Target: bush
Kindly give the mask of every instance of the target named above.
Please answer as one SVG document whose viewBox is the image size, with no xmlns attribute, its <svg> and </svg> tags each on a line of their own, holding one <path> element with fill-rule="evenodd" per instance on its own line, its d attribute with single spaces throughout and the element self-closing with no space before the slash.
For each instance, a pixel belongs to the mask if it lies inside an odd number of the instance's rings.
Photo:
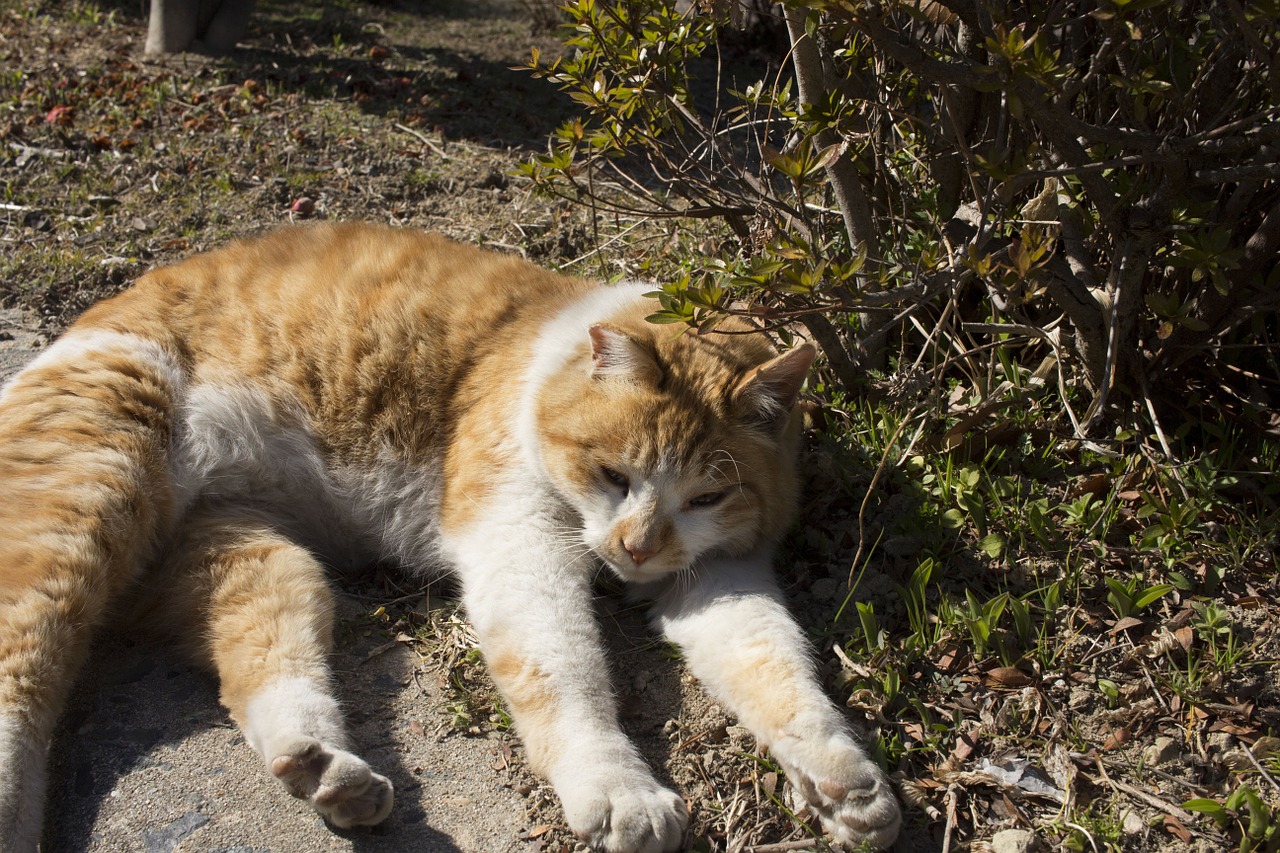
<svg viewBox="0 0 1280 853">
<path fill-rule="evenodd" d="M 653 319 L 707 328 L 729 313 L 748 315 L 784 336 L 799 323 L 821 345 L 841 383 L 856 390 L 881 366 L 930 389 L 960 382 L 992 402 L 1037 379 L 1047 382 L 1076 436 L 1099 435 L 1105 424 L 1199 418 L 1202 401 L 1223 417 L 1265 428 L 1280 375 L 1275 346 L 1280 308 L 1280 35 L 1276 0 L 1114 0 L 1028 4 L 981 0 L 898 2 L 795 0 L 782 7 L 793 73 L 764 73 L 739 91 L 724 91 L 709 55 L 740 10 L 729 0 L 682 12 L 665 0 L 570 0 L 571 54 L 530 68 L 566 89 L 583 109 L 524 170 L 541 186 L 609 210 L 704 219 L 727 226 L 725 248 L 662 289 L 663 310 Z"/>
</svg>

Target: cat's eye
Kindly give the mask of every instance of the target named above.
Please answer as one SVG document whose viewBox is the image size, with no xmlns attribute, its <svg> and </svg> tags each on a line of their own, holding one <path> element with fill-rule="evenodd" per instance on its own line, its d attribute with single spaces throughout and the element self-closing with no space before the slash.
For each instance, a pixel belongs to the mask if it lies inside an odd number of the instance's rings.
<svg viewBox="0 0 1280 853">
<path fill-rule="evenodd" d="M 629 479 L 623 474 L 606 466 L 601 466 L 601 473 L 608 482 L 622 489 L 626 494 L 629 490 Z"/>
<path fill-rule="evenodd" d="M 709 492 L 690 498 L 687 505 L 691 508 L 704 508 L 714 506 L 722 501 L 726 494 L 724 490 L 723 491 Z"/>
</svg>

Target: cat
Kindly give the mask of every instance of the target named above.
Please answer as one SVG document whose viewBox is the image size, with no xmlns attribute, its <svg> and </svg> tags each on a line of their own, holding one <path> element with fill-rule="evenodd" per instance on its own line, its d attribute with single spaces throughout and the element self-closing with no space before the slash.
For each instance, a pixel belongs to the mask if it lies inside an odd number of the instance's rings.
<svg viewBox="0 0 1280 853">
<path fill-rule="evenodd" d="M 325 224 L 281 230 L 148 272 L 130 289 L 92 308 L 0 391 L 0 850 L 30 853 L 40 842 L 48 741 L 95 626 L 111 620 L 164 632 L 219 677 L 221 701 L 271 774 L 336 827 L 377 824 L 392 809 L 393 785 L 352 752 L 326 663 L 334 615 L 325 569 L 391 559 L 418 573 L 450 570 L 533 769 L 553 783 L 572 831 L 594 847 L 615 853 L 679 849 L 689 820 L 682 798 L 659 783 L 621 730 L 592 604 L 592 578 L 600 562 L 652 603 L 653 625 L 680 648 L 691 671 L 765 744 L 836 840 L 885 847 L 897 836 L 901 814 L 888 779 L 860 747 L 815 675 L 805 638 L 788 613 L 770 569 L 772 550 L 794 516 L 799 419 L 794 407 L 815 352 L 808 344 L 780 353 L 744 323 L 728 322 L 710 334 L 645 322 L 656 307 L 646 284 L 600 285 L 416 231 L 357 224 Z"/>
</svg>

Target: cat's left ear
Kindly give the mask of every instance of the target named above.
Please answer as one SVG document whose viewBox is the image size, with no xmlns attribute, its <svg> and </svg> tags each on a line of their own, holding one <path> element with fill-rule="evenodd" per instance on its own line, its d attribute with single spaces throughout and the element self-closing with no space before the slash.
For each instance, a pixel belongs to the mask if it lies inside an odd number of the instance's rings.
<svg viewBox="0 0 1280 853">
<path fill-rule="evenodd" d="M 756 417 L 771 421 L 787 415 L 794 406 L 816 353 L 812 344 L 804 343 L 753 369 L 740 382 L 734 392 L 734 398 L 745 415 Z"/>
<path fill-rule="evenodd" d="M 661 371 L 651 352 L 624 332 L 609 324 L 597 323 L 589 327 L 592 361 L 591 376 L 597 378 L 618 378 L 633 382 L 646 382 L 657 383 L 661 377 Z"/>
</svg>

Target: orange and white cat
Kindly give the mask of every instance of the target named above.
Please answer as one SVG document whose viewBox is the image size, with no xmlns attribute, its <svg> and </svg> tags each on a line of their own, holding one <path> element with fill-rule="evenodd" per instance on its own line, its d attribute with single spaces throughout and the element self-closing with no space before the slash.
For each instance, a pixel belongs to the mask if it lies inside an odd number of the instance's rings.
<svg viewBox="0 0 1280 853">
<path fill-rule="evenodd" d="M 777 356 L 764 337 L 738 327 L 703 335 L 643 321 L 655 308 L 643 285 L 600 286 L 414 231 L 348 224 L 284 230 L 150 272 L 125 293 L 96 306 L 4 388 L 0 401 L 0 850 L 30 853 L 40 842 L 48 741 L 96 624 L 129 618 L 168 632 L 220 678 L 221 699 L 273 776 L 337 827 L 378 823 L 392 809 L 393 785 L 352 752 L 326 664 L 333 615 L 324 567 L 390 558 L 417 572 L 455 572 L 493 678 L 505 697 L 532 767 L 553 782 L 574 832 L 607 852 L 678 849 L 689 818 L 682 798 L 659 783 L 621 730 L 592 606 L 591 580 L 599 560 L 653 601 L 653 622 L 682 649 L 690 669 L 771 751 L 838 840 L 888 846 L 899 831 L 900 811 L 884 774 L 856 744 L 841 713 L 819 688 L 801 632 L 786 611 L 770 571 L 771 552 L 794 514 L 797 419 L 791 412 L 814 352 L 806 345 Z"/>
</svg>

